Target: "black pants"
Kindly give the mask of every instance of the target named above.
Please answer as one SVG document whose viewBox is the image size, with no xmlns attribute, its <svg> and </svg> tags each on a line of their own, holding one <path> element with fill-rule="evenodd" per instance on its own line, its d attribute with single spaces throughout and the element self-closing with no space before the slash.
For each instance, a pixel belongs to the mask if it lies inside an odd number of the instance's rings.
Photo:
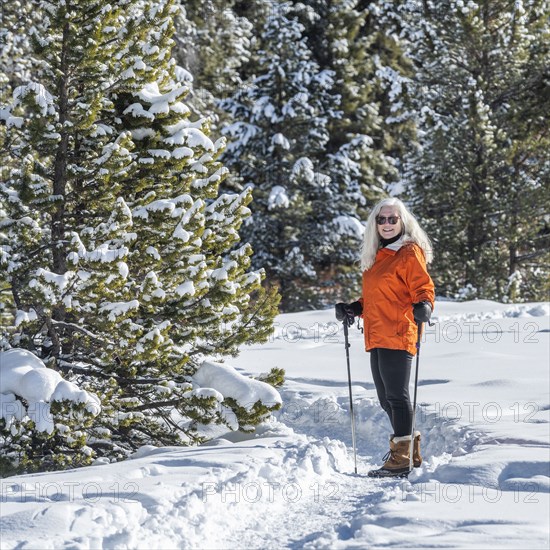
<svg viewBox="0 0 550 550">
<path fill-rule="evenodd" d="M 381 406 L 388 414 L 395 436 L 411 435 L 412 427 L 412 408 L 409 393 L 409 381 L 413 356 L 405 350 L 397 350 L 381 348 L 377 348 L 370 351 L 371 371 Z"/>
</svg>

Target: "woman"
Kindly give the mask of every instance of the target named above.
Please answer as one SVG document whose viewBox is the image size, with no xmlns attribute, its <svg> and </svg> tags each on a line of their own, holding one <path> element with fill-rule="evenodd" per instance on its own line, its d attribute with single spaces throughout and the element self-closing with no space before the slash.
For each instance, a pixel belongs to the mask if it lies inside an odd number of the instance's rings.
<svg viewBox="0 0 550 550">
<path fill-rule="evenodd" d="M 340 303 L 335 305 L 337 319 L 352 324 L 355 316 L 362 316 L 364 321 L 365 348 L 370 354 L 371 370 L 380 403 L 388 415 L 394 432 L 390 438 L 390 452 L 384 457 L 385 463 L 380 469 L 369 472 L 370 477 L 382 477 L 408 474 L 410 465 L 410 451 L 412 432 L 412 408 L 408 390 L 412 361 L 417 351 L 418 323 L 428 322 L 434 306 L 434 286 L 425 266 L 433 260 L 430 241 L 413 216 L 399 199 L 389 198 L 381 201 L 374 207 L 367 221 L 363 242 L 361 264 L 363 272 L 362 285 L 362 299 L 350 304 Z M 417 467 L 423 462 L 420 453 L 420 433 L 416 432 L 414 441 L 413 464 Z"/>
</svg>

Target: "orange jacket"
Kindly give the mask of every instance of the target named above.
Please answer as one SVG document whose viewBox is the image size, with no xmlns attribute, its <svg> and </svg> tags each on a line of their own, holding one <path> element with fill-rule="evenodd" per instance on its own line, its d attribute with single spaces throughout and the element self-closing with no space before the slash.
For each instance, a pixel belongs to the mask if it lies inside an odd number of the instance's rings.
<svg viewBox="0 0 550 550">
<path fill-rule="evenodd" d="M 426 263 L 422 249 L 414 243 L 406 243 L 397 250 L 382 247 L 377 253 L 375 262 L 371 268 L 363 272 L 362 287 L 362 299 L 364 326 L 365 348 L 367 352 L 375 348 L 404 349 L 413 355 L 416 355 L 417 326 L 414 320 L 412 304 L 427 300 L 434 308 L 434 284 L 426 269 Z"/>
</svg>

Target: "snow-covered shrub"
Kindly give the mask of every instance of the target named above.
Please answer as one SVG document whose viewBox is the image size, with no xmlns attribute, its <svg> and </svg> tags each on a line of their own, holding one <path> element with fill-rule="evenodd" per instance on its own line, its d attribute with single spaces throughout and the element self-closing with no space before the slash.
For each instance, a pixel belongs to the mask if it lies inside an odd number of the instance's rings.
<svg viewBox="0 0 550 550">
<path fill-rule="evenodd" d="M 0 477 L 20 472 L 56 469 L 89 464 L 93 457 L 93 450 L 87 445 L 88 441 L 85 431 L 100 411 L 100 402 L 96 396 L 79 388 L 75 384 L 63 379 L 59 373 L 49 368 L 37 357 L 27 350 L 13 349 L 0 353 Z"/>
<path fill-rule="evenodd" d="M 203 388 L 215 392 L 220 405 L 218 413 L 218 420 L 226 425 L 232 430 L 238 430 L 246 432 L 253 431 L 255 426 L 270 416 L 271 412 L 280 409 L 282 402 L 279 393 L 269 384 L 263 381 L 252 379 L 241 374 L 228 365 L 214 362 L 205 362 L 193 377 L 194 382 Z M 275 380 L 281 369 L 275 369 L 270 374 L 270 379 Z"/>
</svg>

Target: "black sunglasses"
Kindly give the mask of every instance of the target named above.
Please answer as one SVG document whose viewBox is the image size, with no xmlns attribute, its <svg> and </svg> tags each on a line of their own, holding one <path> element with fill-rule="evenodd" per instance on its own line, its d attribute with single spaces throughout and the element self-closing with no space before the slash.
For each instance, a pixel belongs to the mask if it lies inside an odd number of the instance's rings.
<svg viewBox="0 0 550 550">
<path fill-rule="evenodd" d="M 397 221 L 401 218 L 398 216 L 387 216 L 389 217 L 381 216 L 377 216 L 376 221 L 378 225 L 382 225 L 386 224 L 386 222 L 392 225 L 395 225 L 399 222 Z"/>
</svg>

